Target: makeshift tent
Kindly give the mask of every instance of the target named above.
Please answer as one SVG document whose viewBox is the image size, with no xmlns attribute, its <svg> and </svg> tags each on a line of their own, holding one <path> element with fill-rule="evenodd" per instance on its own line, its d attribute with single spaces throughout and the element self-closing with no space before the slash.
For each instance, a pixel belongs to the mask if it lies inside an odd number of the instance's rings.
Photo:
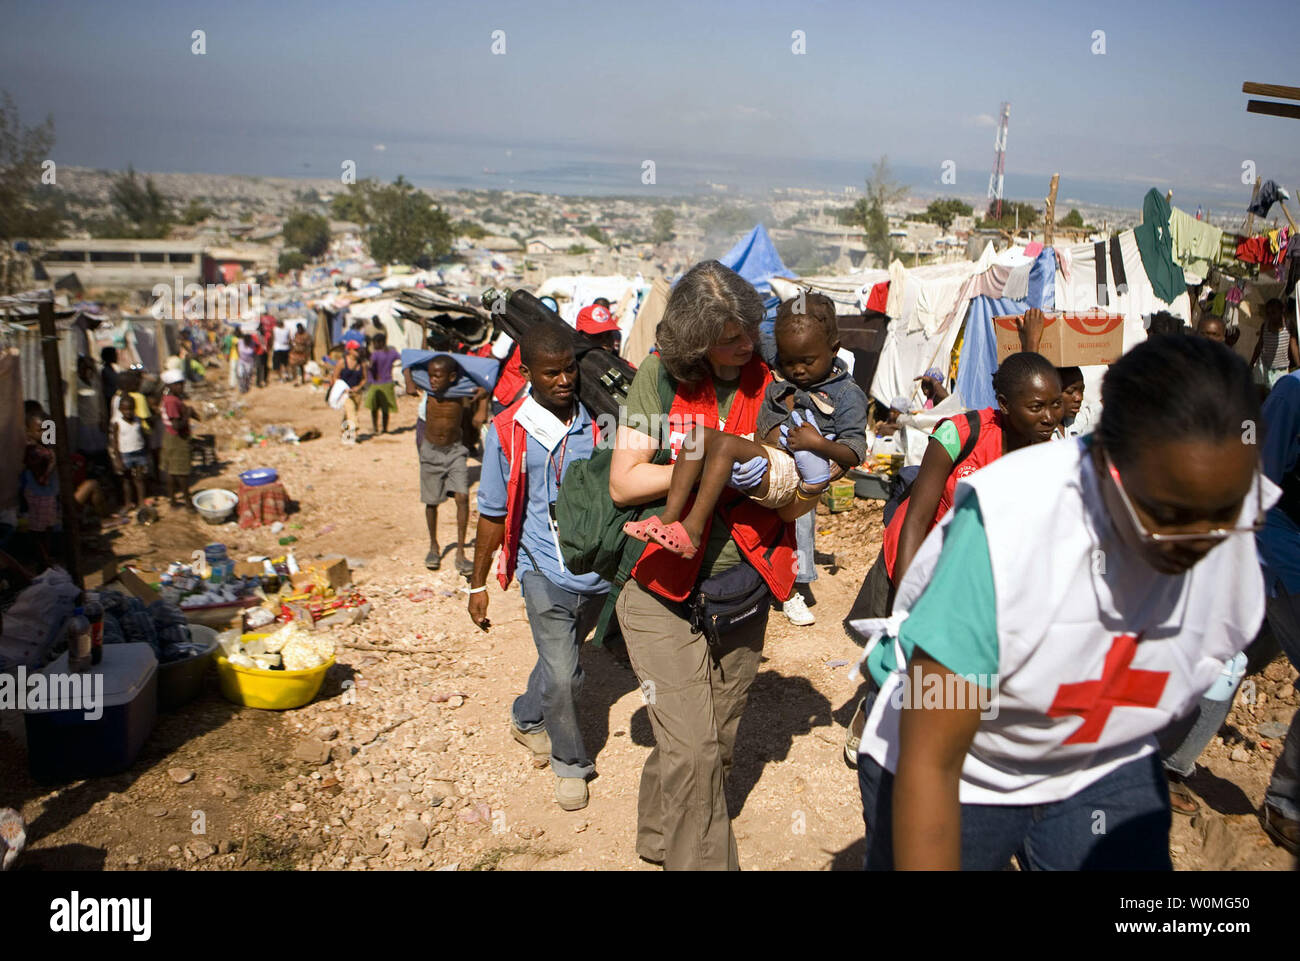
<svg viewBox="0 0 1300 961">
<path fill-rule="evenodd" d="M 0 472 L 0 513 L 15 510 L 18 506 L 20 486 L 20 471 L 13 465 L 21 465 L 26 442 L 25 424 L 23 418 L 24 384 L 21 376 L 22 348 L 5 346 L 0 348 L 0 458 L 10 467 Z"/>
<path fill-rule="evenodd" d="M 957 387 L 966 403 L 974 410 L 996 405 L 996 397 L 992 385 L 992 375 L 998 363 L 992 317 L 1018 315 L 1033 307 L 1051 311 L 1055 303 L 1055 252 L 1049 248 L 1042 251 L 1032 264 L 1026 298 L 1019 300 L 978 296 L 971 300 L 967 314 L 964 338 L 957 376 Z"/>
<path fill-rule="evenodd" d="M 970 301 L 977 296 L 1002 296 L 1007 286 L 1017 286 L 1022 274 L 1026 288 L 1031 261 L 1019 247 L 997 253 L 989 243 L 978 261 L 929 265 L 907 270 L 898 260 L 891 264 L 887 313 L 890 318 L 870 392 L 874 398 L 886 405 L 899 396 L 921 398 L 918 377 L 935 366 L 947 374 L 951 352 L 963 324 Z M 864 284 L 864 296 L 871 289 Z"/>
<path fill-rule="evenodd" d="M 728 252 L 719 258 L 719 262 L 733 270 L 750 283 L 761 293 L 767 294 L 772 291 L 770 281 L 773 277 L 790 278 L 797 276 L 784 265 L 778 252 L 761 222 L 754 228 Z"/>
<path fill-rule="evenodd" d="M 638 367 L 649 354 L 655 343 L 655 334 L 657 326 L 662 319 L 671 290 L 667 281 L 662 278 L 655 278 L 648 293 L 636 313 L 633 324 L 623 344 L 622 357 Z"/>
<path fill-rule="evenodd" d="M 861 314 L 866 306 L 866 299 L 875 284 L 889 282 L 889 270 L 874 268 L 851 274 L 800 277 L 796 282 L 773 277 L 770 282 L 773 292 L 783 300 L 796 296 L 800 289 L 825 295 L 835 304 L 837 315 Z"/>
<path fill-rule="evenodd" d="M 597 276 L 559 275 L 548 278 L 536 292 L 536 297 L 551 296 L 558 302 L 560 316 L 571 325 L 575 325 L 578 312 L 602 296 L 615 306 L 630 293 L 636 294 L 647 285 L 640 274 L 632 278 L 621 275 Z M 633 318 L 627 316 L 628 325 L 622 328 L 626 337 Z"/>
</svg>

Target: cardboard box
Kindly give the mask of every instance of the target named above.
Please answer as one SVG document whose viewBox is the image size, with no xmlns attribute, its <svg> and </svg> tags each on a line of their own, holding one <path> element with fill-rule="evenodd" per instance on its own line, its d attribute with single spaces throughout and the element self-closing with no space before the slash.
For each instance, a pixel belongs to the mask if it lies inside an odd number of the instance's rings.
<svg viewBox="0 0 1300 961">
<path fill-rule="evenodd" d="M 136 572 L 129 568 L 123 568 L 119 573 L 118 578 L 131 594 L 139 599 L 147 605 L 160 599 L 160 594 Z"/>
<path fill-rule="evenodd" d="M 325 559 L 311 564 L 308 569 L 321 572 L 327 580 L 329 586 L 337 591 L 341 589 L 351 582 L 351 573 L 344 557 L 335 557 Z"/>
<path fill-rule="evenodd" d="M 118 567 L 115 560 L 109 560 L 102 568 L 84 573 L 83 583 L 85 590 L 95 590 L 115 580 L 118 575 Z"/>
<path fill-rule="evenodd" d="M 261 577 L 264 573 L 264 567 L 262 562 L 236 561 L 234 567 L 234 574 L 238 577 Z"/>
<path fill-rule="evenodd" d="M 1045 314 L 1045 323 L 1038 352 L 1056 366 L 1082 366 L 1108 364 L 1117 360 L 1123 352 L 1123 317 L 1099 311 Z M 999 316 L 993 318 L 999 365 L 1005 357 L 1022 350 L 1018 326 L 1019 316 Z"/>
</svg>

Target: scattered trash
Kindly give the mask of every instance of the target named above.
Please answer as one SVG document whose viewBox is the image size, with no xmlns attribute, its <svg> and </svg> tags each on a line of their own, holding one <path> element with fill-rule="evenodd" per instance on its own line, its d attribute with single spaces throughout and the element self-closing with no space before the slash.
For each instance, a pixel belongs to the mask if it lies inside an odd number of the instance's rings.
<svg viewBox="0 0 1300 961">
<path fill-rule="evenodd" d="M 270 526 L 270 532 L 274 535 L 278 535 L 284 528 L 284 523 L 277 521 Z"/>
<path fill-rule="evenodd" d="M 827 662 L 826 666 L 830 668 L 837 668 L 849 665 L 851 662 L 846 659 L 836 659 Z"/>
<path fill-rule="evenodd" d="M 278 542 L 281 546 L 292 544 L 297 542 L 298 538 L 292 535 L 290 535 L 279 538 Z"/>
</svg>

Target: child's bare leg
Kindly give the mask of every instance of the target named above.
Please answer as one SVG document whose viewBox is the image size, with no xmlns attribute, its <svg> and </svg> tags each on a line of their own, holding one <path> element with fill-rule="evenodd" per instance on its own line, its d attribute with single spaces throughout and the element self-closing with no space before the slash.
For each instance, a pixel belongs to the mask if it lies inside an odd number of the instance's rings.
<svg viewBox="0 0 1300 961">
<path fill-rule="evenodd" d="M 456 548 L 455 561 L 457 570 L 462 573 L 472 573 L 472 566 L 465 556 L 464 551 L 466 541 L 469 512 L 469 502 L 467 494 L 453 493 L 457 515 L 457 532 L 458 536 Z"/>
<path fill-rule="evenodd" d="M 720 436 L 720 432 L 707 428 L 695 426 L 686 434 L 677 459 L 674 464 L 665 504 L 659 515 L 665 525 L 680 520 L 690 497 L 705 467 L 705 459 L 709 454 L 711 436 Z"/>
<path fill-rule="evenodd" d="M 764 446 L 739 436 L 697 426 L 688 434 L 683 446 L 683 453 L 675 464 L 670 486 L 668 504 L 660 519 L 665 525 L 680 520 L 696 547 L 700 544 L 704 529 L 730 479 L 734 464 L 758 456 L 767 457 Z M 681 484 L 695 483 L 695 498 L 689 513 L 681 518 L 681 511 L 690 492 L 689 487 L 683 495 L 679 490 L 681 507 L 674 504 L 673 487 L 679 484 L 679 473 L 687 473 L 691 480 L 682 479 Z M 676 507 L 675 515 L 668 512 L 669 507 Z M 683 472 L 684 465 L 692 465 L 690 470 Z M 693 444 L 688 454 L 686 444 Z"/>
</svg>

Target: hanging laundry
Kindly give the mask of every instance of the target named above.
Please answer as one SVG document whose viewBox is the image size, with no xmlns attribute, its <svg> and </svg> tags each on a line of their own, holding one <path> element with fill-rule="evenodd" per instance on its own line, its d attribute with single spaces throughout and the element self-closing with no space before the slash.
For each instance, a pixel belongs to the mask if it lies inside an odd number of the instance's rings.
<svg viewBox="0 0 1300 961">
<path fill-rule="evenodd" d="M 1210 264 L 1219 262 L 1223 230 L 1201 221 L 1199 216 L 1194 219 L 1185 212 L 1175 207 L 1171 209 L 1169 224 L 1172 244 L 1173 258 L 1186 272 L 1190 272 L 1203 281 L 1207 275 Z"/>
<path fill-rule="evenodd" d="M 1143 223 L 1134 229 L 1134 235 L 1145 271 L 1156 295 L 1162 300 L 1170 302 L 1187 291 L 1182 269 L 1172 260 L 1172 242 L 1169 229 L 1170 205 L 1163 195 L 1153 187 L 1145 196 L 1143 206 Z"/>
<path fill-rule="evenodd" d="M 1110 255 L 1114 285 L 1117 295 L 1123 296 L 1129 292 L 1127 279 L 1123 259 L 1123 255 L 1118 235 L 1110 240 Z"/>
<path fill-rule="evenodd" d="M 1264 264 L 1272 262 L 1270 255 L 1268 238 L 1264 235 L 1259 235 L 1247 239 L 1237 245 L 1235 256 L 1239 261 L 1251 264 Z"/>
<path fill-rule="evenodd" d="M 1265 180 L 1260 185 L 1259 191 L 1254 201 L 1247 208 L 1248 212 L 1257 216 L 1266 217 L 1274 203 L 1289 199 L 1289 194 L 1272 180 Z"/>
<path fill-rule="evenodd" d="M 1096 299 L 1098 307 L 1104 308 L 1109 306 L 1109 302 L 1106 265 L 1106 245 L 1104 241 L 1095 243 L 1094 248 L 1094 259 L 1096 274 Z"/>
<path fill-rule="evenodd" d="M 890 285 L 889 281 L 884 281 L 874 285 L 871 289 L 865 305 L 866 309 L 882 313 L 885 313 L 889 294 Z"/>
</svg>

